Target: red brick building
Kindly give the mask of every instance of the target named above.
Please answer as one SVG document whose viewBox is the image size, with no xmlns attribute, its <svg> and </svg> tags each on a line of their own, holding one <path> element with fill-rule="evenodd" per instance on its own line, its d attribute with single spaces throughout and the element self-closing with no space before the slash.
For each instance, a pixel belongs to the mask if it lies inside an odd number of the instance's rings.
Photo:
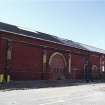
<svg viewBox="0 0 105 105">
<path fill-rule="evenodd" d="M 90 70 L 93 79 L 104 79 L 105 59 L 105 50 L 100 49 L 90 46 L 79 43 L 73 41 L 60 38 L 54 36 L 39 32 L 33 32 L 19 28 L 19 27 L 7 24 L 1 22 L 0 25 L 0 74 L 4 74 L 5 76 L 10 75 L 11 80 L 52 80 L 63 79 L 78 80 L 85 79 L 85 75 L 87 75 L 86 69 L 86 65 L 92 64 L 91 65 Z"/>
</svg>

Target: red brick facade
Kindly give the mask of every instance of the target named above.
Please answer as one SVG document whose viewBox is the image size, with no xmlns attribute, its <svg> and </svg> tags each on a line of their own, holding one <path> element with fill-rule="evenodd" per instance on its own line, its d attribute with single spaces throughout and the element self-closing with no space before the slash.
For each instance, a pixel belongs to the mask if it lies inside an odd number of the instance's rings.
<svg viewBox="0 0 105 105">
<path fill-rule="evenodd" d="M 4 32 L 1 33 L 0 34 L 0 74 L 9 74 L 11 78 L 11 80 L 50 80 L 63 79 L 80 80 L 85 79 L 85 71 L 84 66 L 86 62 L 86 57 L 91 62 L 92 66 L 92 75 L 93 79 L 102 79 L 104 78 L 104 74 L 103 67 L 105 67 L 105 54 L 99 53 L 94 53 L 87 51 L 71 47 L 66 46 L 61 44 L 55 43 L 49 41 L 39 40 L 41 39 L 28 38 L 24 36 L 21 36 L 10 33 Z"/>
</svg>

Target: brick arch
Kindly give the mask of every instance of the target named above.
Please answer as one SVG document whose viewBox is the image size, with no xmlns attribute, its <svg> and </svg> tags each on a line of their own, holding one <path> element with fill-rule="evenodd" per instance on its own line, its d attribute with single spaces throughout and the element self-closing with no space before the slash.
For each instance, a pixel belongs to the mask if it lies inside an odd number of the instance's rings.
<svg viewBox="0 0 105 105">
<path fill-rule="evenodd" d="M 67 66 L 65 57 L 62 53 L 56 52 L 54 53 L 50 56 L 49 63 L 50 72 L 52 73 L 52 79 L 56 80 L 57 79 L 64 79 L 65 78 L 64 73 L 64 71 L 66 67 Z"/>
</svg>

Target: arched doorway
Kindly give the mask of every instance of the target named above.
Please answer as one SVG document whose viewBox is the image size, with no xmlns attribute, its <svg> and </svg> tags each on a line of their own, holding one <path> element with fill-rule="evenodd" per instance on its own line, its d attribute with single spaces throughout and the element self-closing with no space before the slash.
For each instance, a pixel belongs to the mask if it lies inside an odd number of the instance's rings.
<svg viewBox="0 0 105 105">
<path fill-rule="evenodd" d="M 52 76 L 51 79 L 56 80 L 61 80 L 65 79 L 65 75 L 64 74 L 65 71 L 64 71 L 66 67 L 66 60 L 63 54 L 58 52 L 53 53 L 50 57 L 49 62 L 49 68 Z"/>
</svg>

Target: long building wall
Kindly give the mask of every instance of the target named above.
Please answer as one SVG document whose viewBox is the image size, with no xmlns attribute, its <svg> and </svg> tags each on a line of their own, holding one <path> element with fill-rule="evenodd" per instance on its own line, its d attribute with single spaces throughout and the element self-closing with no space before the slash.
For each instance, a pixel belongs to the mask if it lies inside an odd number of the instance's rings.
<svg viewBox="0 0 105 105">
<path fill-rule="evenodd" d="M 49 80 L 57 79 L 57 76 L 61 75 L 63 76 L 59 78 L 70 79 L 78 80 L 86 78 L 84 76 L 84 72 L 85 74 L 84 67 L 85 61 L 88 53 L 88 56 L 90 53 L 89 60 L 92 64 L 92 75 L 94 79 L 100 79 L 104 74 L 105 73 L 101 72 L 100 57 L 102 55 L 86 52 L 88 51 L 83 51 L 78 49 L 65 46 L 44 41 L 22 37 L 19 36 L 19 37 L 11 35 L 3 35 L 3 36 L 2 40 L 0 37 L 0 72 L 1 74 L 7 72 L 10 76 L 12 80 L 40 80 L 45 79 Z M 59 64 L 55 63 L 55 67 L 53 72 L 49 69 L 51 69 L 49 63 L 51 57 L 56 51 L 58 55 L 55 57 L 58 57 L 59 58 L 54 60 Z M 60 66 L 59 61 L 60 63 L 64 57 L 66 62 L 65 66 L 66 65 L 63 69 L 59 67 L 57 68 L 56 69 L 57 65 Z M 103 58 L 101 62 L 103 61 L 105 62 L 105 58 Z M 60 68 L 61 70 L 63 72 L 60 72 Z M 60 55 L 63 55 L 63 57 L 61 56 Z M 64 75 L 61 74 L 64 73 Z M 105 67 L 105 63 L 104 64 Z"/>
</svg>

